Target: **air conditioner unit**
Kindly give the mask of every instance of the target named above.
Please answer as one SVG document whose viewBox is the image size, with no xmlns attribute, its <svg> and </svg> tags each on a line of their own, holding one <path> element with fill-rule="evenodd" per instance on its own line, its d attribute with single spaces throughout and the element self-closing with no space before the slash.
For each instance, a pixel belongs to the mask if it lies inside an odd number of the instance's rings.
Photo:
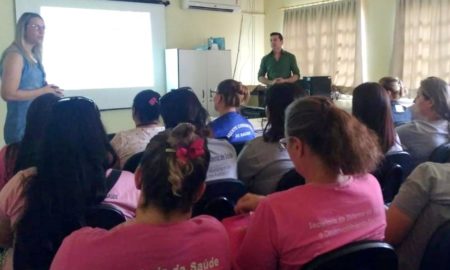
<svg viewBox="0 0 450 270">
<path fill-rule="evenodd" d="M 185 9 L 194 9 L 214 11 L 231 12 L 236 12 L 240 11 L 240 0 L 183 0 L 182 3 L 182 8 Z"/>
</svg>

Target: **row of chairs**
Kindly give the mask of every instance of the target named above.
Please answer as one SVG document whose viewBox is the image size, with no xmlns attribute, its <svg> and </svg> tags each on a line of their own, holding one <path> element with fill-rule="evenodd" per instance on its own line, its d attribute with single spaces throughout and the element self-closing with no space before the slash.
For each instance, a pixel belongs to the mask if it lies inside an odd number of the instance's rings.
<svg viewBox="0 0 450 270">
<path fill-rule="evenodd" d="M 400 187 L 403 182 L 413 169 L 412 160 L 410 154 L 404 151 L 396 152 L 387 154 L 377 169 L 373 174 L 378 180 L 382 189 L 383 196 L 385 203 L 390 203 L 396 194 L 397 194 Z M 282 191 L 305 183 L 305 179 L 295 171 L 294 168 L 283 175 L 278 184 L 277 191 Z"/>
</svg>

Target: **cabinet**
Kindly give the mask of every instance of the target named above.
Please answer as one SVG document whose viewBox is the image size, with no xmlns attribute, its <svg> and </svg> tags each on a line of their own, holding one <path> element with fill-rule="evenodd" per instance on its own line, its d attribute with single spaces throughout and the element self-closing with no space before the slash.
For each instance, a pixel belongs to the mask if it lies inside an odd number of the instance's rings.
<svg viewBox="0 0 450 270">
<path fill-rule="evenodd" d="M 218 115 L 214 108 L 213 96 L 218 84 L 223 80 L 232 78 L 231 57 L 231 51 L 227 50 L 209 50 L 205 51 L 195 50 L 173 49 L 166 49 L 165 55 L 166 67 L 166 85 L 169 90 L 181 87 L 188 86 L 192 88 L 202 104 L 208 111 L 211 116 L 216 116 Z"/>
</svg>

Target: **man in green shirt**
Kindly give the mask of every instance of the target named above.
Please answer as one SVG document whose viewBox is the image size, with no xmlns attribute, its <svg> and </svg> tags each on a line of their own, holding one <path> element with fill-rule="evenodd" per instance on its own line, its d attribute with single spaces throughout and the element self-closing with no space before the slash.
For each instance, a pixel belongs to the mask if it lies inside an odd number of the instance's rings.
<svg viewBox="0 0 450 270">
<path fill-rule="evenodd" d="M 277 83 L 296 82 L 300 78 L 300 74 L 299 69 L 297 65 L 296 59 L 294 55 L 282 49 L 283 41 L 283 36 L 279 32 L 274 32 L 270 34 L 270 38 L 272 50 L 271 52 L 262 58 L 258 74 L 258 78 L 259 82 L 269 86 Z"/>
</svg>

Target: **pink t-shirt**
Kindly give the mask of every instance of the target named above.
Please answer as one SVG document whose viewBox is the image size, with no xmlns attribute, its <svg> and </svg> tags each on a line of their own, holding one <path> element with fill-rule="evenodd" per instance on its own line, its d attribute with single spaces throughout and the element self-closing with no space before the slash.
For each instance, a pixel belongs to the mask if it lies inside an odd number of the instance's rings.
<svg viewBox="0 0 450 270">
<path fill-rule="evenodd" d="M 101 229 L 83 228 L 73 233 L 64 240 L 53 261 L 50 269 L 55 270 L 101 269 L 116 270 L 130 269 L 143 270 L 171 270 L 230 269 L 230 261 L 228 241 L 228 237 L 222 224 L 210 216 L 200 216 L 178 223 L 166 225 L 154 225 L 131 222 L 120 225 L 109 231 Z"/>
<path fill-rule="evenodd" d="M 35 168 L 33 167 L 19 172 L 9 181 L 0 192 L 0 220 L 4 221 L 9 220 L 12 228 L 14 228 L 23 211 L 25 202 L 23 194 L 24 181 L 32 181 L 31 178 L 24 179 L 23 172 L 26 172 L 26 175 L 35 175 Z M 129 219 L 134 217 L 138 202 L 140 191 L 136 189 L 134 179 L 134 174 L 123 170 L 120 177 L 105 198 L 104 202 L 111 204 L 120 210 Z M 5 257 L 2 269 L 7 270 L 12 269 L 12 261 L 13 251 L 9 249 Z M 108 176 L 111 170 L 107 170 L 107 174 Z"/>
<path fill-rule="evenodd" d="M 353 241 L 366 240 L 383 240 L 386 223 L 385 212 L 381 190 L 377 180 L 371 175 L 367 174 L 359 177 L 354 176 L 343 184 L 308 184 L 271 195 L 261 201 L 254 214 L 236 259 L 236 263 L 239 269 L 280 269 L 284 270 L 297 269 L 317 256 Z"/>
<path fill-rule="evenodd" d="M 125 216 L 129 219 L 134 217 L 140 193 L 140 191 L 136 189 L 134 178 L 134 174 L 123 170 L 119 178 L 107 195 L 104 202 L 111 204 L 123 212 Z M 22 213 L 25 201 L 23 195 L 23 184 L 24 179 L 19 171 L 4 187 L 0 193 L 0 219 L 3 220 L 7 219 L 11 221 L 11 225 L 14 226 Z M 111 172 L 108 169 L 107 175 Z"/>
<path fill-rule="evenodd" d="M 8 146 L 7 145 L 1 148 L 0 151 L 0 190 L 4 187 L 7 182 L 13 175 L 13 168 L 10 168 L 15 165 L 15 160 L 6 160 L 6 152 L 8 148 Z M 7 172 L 7 167 L 9 167 L 9 169 Z"/>
</svg>

